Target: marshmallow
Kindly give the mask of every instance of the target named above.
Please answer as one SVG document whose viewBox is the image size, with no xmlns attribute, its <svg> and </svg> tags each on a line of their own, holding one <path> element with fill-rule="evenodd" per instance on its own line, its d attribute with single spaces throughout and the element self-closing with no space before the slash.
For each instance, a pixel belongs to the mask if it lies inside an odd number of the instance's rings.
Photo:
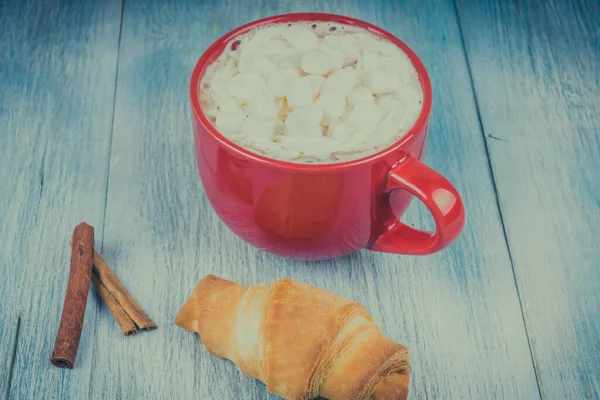
<svg viewBox="0 0 600 400">
<path fill-rule="evenodd" d="M 245 110 L 249 116 L 268 118 L 274 118 L 282 105 L 276 102 L 274 97 L 267 90 L 264 80 L 255 74 L 239 74 L 232 79 L 229 88 L 229 93 L 232 99 L 236 103 L 245 107 Z M 230 105 L 229 101 L 226 103 L 220 101 L 219 105 L 224 104 Z"/>
<path fill-rule="evenodd" d="M 376 133 L 377 136 L 390 138 L 395 136 L 399 132 L 400 128 L 396 122 L 392 119 L 385 118 L 379 122 L 377 126 Z"/>
<path fill-rule="evenodd" d="M 403 106 L 408 108 L 413 107 L 420 109 L 422 108 L 423 97 L 423 93 L 419 82 L 415 84 L 409 81 L 403 83 L 400 88 L 392 95 L 397 99 L 403 104 Z"/>
<path fill-rule="evenodd" d="M 396 44 L 382 40 L 378 40 L 378 52 L 383 55 L 388 56 L 399 55 L 408 58 L 408 57 Z M 405 63 L 403 63 L 399 65 L 403 65 Z"/>
<path fill-rule="evenodd" d="M 218 105 L 223 103 L 227 101 L 234 101 L 228 94 L 226 89 L 228 85 L 225 83 L 217 88 L 213 86 L 209 88 L 211 95 L 213 101 L 212 102 L 211 109 L 215 111 Z M 223 90 L 216 90 L 221 88 L 222 86 Z M 214 112 L 211 116 L 215 116 Z M 201 93 L 202 96 L 202 90 Z"/>
<path fill-rule="evenodd" d="M 403 126 L 403 122 L 405 118 L 405 111 L 401 103 L 392 95 L 386 95 L 378 98 L 377 100 L 377 104 L 382 113 L 382 117 L 377 126 L 376 134 L 381 137 L 386 137 L 390 138 L 395 136 Z"/>
<path fill-rule="evenodd" d="M 215 73 L 213 78 L 209 84 L 209 90 L 212 96 L 213 101 L 218 104 L 231 99 L 228 91 L 228 87 L 233 76 L 237 71 L 237 67 L 233 60 L 229 60 L 222 70 L 217 70 Z M 200 89 L 201 91 L 205 90 L 203 84 Z M 231 68 L 232 63 L 234 69 L 232 73 Z"/>
<path fill-rule="evenodd" d="M 244 74 L 240 73 L 232 78 L 228 86 L 228 94 L 235 99 L 238 104 L 243 104 L 254 96 L 258 92 L 265 88 L 265 81 L 258 74 Z"/>
<path fill-rule="evenodd" d="M 219 104 L 222 104 L 227 101 L 231 101 L 235 102 L 232 98 L 228 96 L 226 92 L 218 92 L 212 94 L 213 102 L 206 104 L 202 104 L 202 106 L 207 115 L 211 117 L 215 117 L 217 115 L 217 111 L 219 107 Z"/>
<path fill-rule="evenodd" d="M 367 86 L 372 90 L 375 95 L 379 94 L 390 93 L 396 91 L 399 83 L 397 74 L 381 69 L 371 69 L 366 72 L 363 77 L 363 83 Z"/>
<path fill-rule="evenodd" d="M 344 113 L 346 106 L 346 102 L 345 97 L 340 94 L 336 92 L 326 92 L 321 95 L 317 100 L 315 104 L 320 107 L 328 118 L 329 119 L 340 117 Z"/>
<path fill-rule="evenodd" d="M 332 122 L 329 127 L 327 134 L 327 136 L 343 141 L 353 136 L 355 130 L 346 122 L 340 122 L 334 123 Z"/>
<path fill-rule="evenodd" d="M 343 55 L 343 65 L 349 65 L 357 61 L 360 55 L 360 49 L 358 45 L 351 39 L 349 39 L 344 36 L 331 35 L 327 36 L 323 39 L 322 46 L 329 48 L 339 50 Z"/>
<path fill-rule="evenodd" d="M 387 117 L 393 109 L 397 105 L 398 101 L 395 99 L 393 94 L 389 94 L 387 95 L 383 95 L 377 98 L 376 103 L 382 112 L 383 117 Z"/>
<path fill-rule="evenodd" d="M 287 81 L 287 86 L 286 90 L 287 102 L 290 107 L 295 107 L 314 103 L 313 102 L 313 95 L 312 90 L 310 84 L 308 84 L 302 78 L 298 77 L 296 78 L 289 78 Z"/>
<path fill-rule="evenodd" d="M 295 52 L 281 59 L 279 63 L 279 68 L 280 70 L 285 69 L 294 69 L 299 70 L 302 57 L 303 57 L 303 53 L 297 52 Z"/>
<path fill-rule="evenodd" d="M 226 97 L 221 101 L 217 102 L 217 106 L 220 111 L 232 113 L 243 113 L 243 112 L 242 108 L 238 105 L 236 101 L 230 97 Z"/>
<path fill-rule="evenodd" d="M 355 41 L 359 46 L 361 50 L 364 49 L 370 49 L 368 48 L 375 50 L 374 47 L 376 44 L 372 43 L 375 41 L 371 36 L 364 33 L 357 33 L 353 35 L 351 35 L 351 39 Z"/>
<path fill-rule="evenodd" d="M 328 55 L 329 65 L 329 71 L 336 71 L 342 68 L 344 64 L 344 54 L 340 51 L 330 47 L 321 44 L 320 49 L 323 52 Z"/>
<path fill-rule="evenodd" d="M 320 125 L 323 118 L 323 113 L 321 109 L 315 105 L 312 104 L 295 108 L 288 116 L 285 121 L 285 134 L 295 136 L 317 136 L 322 135 L 322 129 Z"/>
<path fill-rule="evenodd" d="M 236 63 L 233 59 L 229 59 L 219 72 L 225 79 L 229 79 L 235 75 L 238 71 L 238 69 Z"/>
<path fill-rule="evenodd" d="M 346 67 L 341 70 L 337 71 L 327 78 L 323 85 L 322 89 L 322 93 L 334 91 L 344 96 L 345 97 L 349 92 L 357 83 L 357 79 L 355 70 L 351 67 Z"/>
<path fill-rule="evenodd" d="M 343 51 L 345 54 L 344 61 L 344 65 L 349 65 L 355 63 L 358 59 L 360 55 L 360 51 L 358 46 L 353 43 L 353 42 L 346 40 L 345 46 L 343 47 Z"/>
<path fill-rule="evenodd" d="M 244 55 L 248 53 L 243 53 L 245 54 L 241 56 L 238 68 L 242 74 L 251 73 L 260 75 L 264 77 L 267 77 L 273 74 L 277 71 L 277 65 L 272 61 L 265 57 L 260 55 L 254 54 Z"/>
<path fill-rule="evenodd" d="M 406 109 L 406 106 L 402 104 L 402 102 L 395 98 L 394 95 L 385 95 L 378 98 L 377 103 L 378 106 L 382 112 L 383 120 L 394 120 L 398 115 L 403 116 Z"/>
<path fill-rule="evenodd" d="M 291 125 L 318 125 L 321 123 L 323 116 L 323 111 L 317 106 L 313 104 L 301 106 L 294 109 L 287 117 L 285 121 L 286 126 Z"/>
<path fill-rule="evenodd" d="M 399 63 L 396 57 L 391 56 L 387 55 L 379 55 L 378 57 L 378 61 L 379 67 L 390 71 L 398 70 L 397 65 L 399 65 Z M 406 61 L 403 62 L 406 63 Z"/>
<path fill-rule="evenodd" d="M 264 90 L 257 93 L 247 101 L 245 108 L 246 111 L 249 116 L 265 118 L 269 119 L 276 118 L 279 111 L 283 102 L 277 101 L 269 94 Z"/>
<path fill-rule="evenodd" d="M 308 74 L 319 75 L 323 75 L 327 73 L 330 69 L 329 62 L 329 58 L 327 54 L 319 50 L 312 50 L 305 53 L 301 60 L 301 66 L 302 70 Z"/>
<path fill-rule="evenodd" d="M 307 81 L 311 88 L 313 98 L 315 98 L 320 94 L 321 90 L 321 88 L 325 80 L 326 79 L 322 76 L 318 75 L 308 75 L 302 78 L 302 79 L 306 81 Z"/>
<path fill-rule="evenodd" d="M 234 135 L 240 133 L 242 128 L 243 123 L 247 116 L 242 112 L 238 112 L 240 113 L 226 111 L 220 110 L 222 111 L 217 111 L 216 120 L 216 127 L 221 133 L 226 134 Z"/>
<path fill-rule="evenodd" d="M 377 128 L 378 134 L 384 141 L 386 137 L 396 137 L 401 133 L 407 131 L 414 124 L 422 109 L 422 104 L 417 101 L 422 95 L 422 92 L 416 92 L 409 95 L 399 96 L 398 91 L 396 93 L 380 97 L 377 102 L 383 113 L 384 117 Z"/>
<path fill-rule="evenodd" d="M 346 120 L 348 125 L 357 131 L 364 134 L 372 134 L 382 116 L 382 113 L 378 106 L 374 104 L 365 102 L 358 102 Z"/>
<path fill-rule="evenodd" d="M 348 101 L 353 108 L 357 103 L 362 102 L 366 102 L 373 103 L 374 99 L 372 91 L 368 87 L 364 86 L 357 86 L 350 91 L 347 97 Z"/>
<path fill-rule="evenodd" d="M 277 27 L 272 27 L 276 29 L 257 29 L 254 33 L 252 37 L 246 42 L 242 50 L 251 49 L 257 49 L 264 48 L 269 41 L 275 36 L 277 35 L 277 30 L 276 32 Z"/>
<path fill-rule="evenodd" d="M 241 134 L 249 138 L 254 138 L 271 139 L 275 135 L 276 131 L 276 123 L 275 119 L 268 119 L 257 117 L 251 117 L 246 118 L 242 124 Z"/>
<path fill-rule="evenodd" d="M 287 87 L 287 81 L 289 78 L 298 77 L 300 76 L 298 71 L 294 68 L 287 68 L 278 71 L 272 75 L 267 83 L 266 87 L 267 91 L 271 94 L 276 98 L 281 98 L 286 95 Z"/>
<path fill-rule="evenodd" d="M 373 50 L 369 49 L 361 49 L 361 58 L 358 60 L 356 68 L 358 72 L 362 72 L 363 73 L 368 70 L 377 68 L 379 65 L 379 57 L 377 52 Z"/>
<path fill-rule="evenodd" d="M 360 48 L 362 50 L 368 49 L 373 51 L 378 52 L 380 48 L 380 44 L 382 41 L 377 39 L 375 36 L 364 33 L 357 33 L 350 36 Z"/>
<path fill-rule="evenodd" d="M 213 103 L 203 103 L 201 105 L 204 113 L 209 119 L 214 120 L 216 119 L 217 114 L 218 110 L 216 105 Z"/>
<path fill-rule="evenodd" d="M 270 60 L 278 63 L 279 62 L 294 53 L 295 51 L 287 42 L 281 39 L 270 39 L 262 48 L 255 50 L 261 53 Z"/>
<path fill-rule="evenodd" d="M 342 36 L 336 35 L 329 35 L 324 37 L 322 41 L 322 45 L 330 48 L 337 49 L 341 49 L 344 45 L 344 39 Z"/>
<path fill-rule="evenodd" d="M 319 48 L 319 41 L 317 37 L 314 32 L 306 27 L 301 25 L 294 25 L 282 32 L 283 36 L 294 49 L 298 51 L 304 52 L 310 50 Z"/>
<path fill-rule="evenodd" d="M 324 116 L 324 122 L 326 119 L 326 127 L 325 136 L 331 137 L 333 134 L 334 129 L 338 126 L 344 121 L 341 117 L 335 118 L 329 118 L 326 116 Z"/>
</svg>

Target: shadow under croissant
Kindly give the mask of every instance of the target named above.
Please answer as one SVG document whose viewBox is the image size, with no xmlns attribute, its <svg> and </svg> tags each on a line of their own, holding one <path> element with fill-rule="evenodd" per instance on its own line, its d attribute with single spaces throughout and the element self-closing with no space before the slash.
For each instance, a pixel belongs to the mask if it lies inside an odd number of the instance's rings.
<svg viewBox="0 0 600 400">
<path fill-rule="evenodd" d="M 369 400 L 389 400 L 404 399 L 408 398 L 410 376 L 410 372 L 405 374 L 393 374 L 385 378 L 375 387 L 374 392 L 370 397 Z M 231 365 L 234 369 L 237 367 L 235 363 L 228 359 L 223 359 L 219 360 Z M 320 396 L 313 399 L 314 400 L 330 400 Z M 202 344 L 199 334 L 196 339 L 198 344 Z M 253 378 L 260 385 L 265 385 L 259 379 Z M 281 397 L 271 393 L 269 394 L 272 396 Z"/>
</svg>

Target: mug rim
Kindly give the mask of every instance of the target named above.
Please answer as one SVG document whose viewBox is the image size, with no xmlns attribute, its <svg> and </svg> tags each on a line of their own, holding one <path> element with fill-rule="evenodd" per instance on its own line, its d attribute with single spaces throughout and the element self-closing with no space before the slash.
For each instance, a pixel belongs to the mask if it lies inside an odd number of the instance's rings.
<svg viewBox="0 0 600 400">
<path fill-rule="evenodd" d="M 287 13 L 258 19 L 242 25 L 226 33 L 211 44 L 203 53 L 194 67 L 190 83 L 190 95 L 192 107 L 196 120 L 216 140 L 231 151 L 261 164 L 273 167 L 299 171 L 340 170 L 368 164 L 399 150 L 420 132 L 426 126 L 432 105 L 432 91 L 430 79 L 425 66 L 417 55 L 407 44 L 391 33 L 371 23 L 350 17 L 335 14 L 323 13 Z M 198 92 L 199 86 L 208 66 L 221 55 L 230 41 L 258 27 L 270 24 L 302 22 L 307 21 L 329 21 L 359 27 L 384 38 L 401 48 L 408 56 L 417 71 L 423 92 L 423 103 L 418 118 L 407 132 L 392 144 L 377 152 L 357 159 L 334 163 L 299 163 L 275 159 L 264 155 L 253 152 L 237 144 L 219 132 L 208 119 L 202 109 Z M 221 52 L 217 56 L 213 56 L 217 52 Z"/>
</svg>

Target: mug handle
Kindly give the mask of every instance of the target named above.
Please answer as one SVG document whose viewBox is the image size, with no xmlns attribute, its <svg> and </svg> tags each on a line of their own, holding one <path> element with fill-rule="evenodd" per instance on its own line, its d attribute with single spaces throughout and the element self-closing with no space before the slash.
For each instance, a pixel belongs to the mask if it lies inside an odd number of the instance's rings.
<svg viewBox="0 0 600 400">
<path fill-rule="evenodd" d="M 453 242 L 460 233 L 463 227 L 465 219 L 464 207 L 461 198 L 452 184 L 444 177 L 410 155 L 406 155 L 394 165 L 387 175 L 383 188 L 386 195 L 396 190 L 407 190 L 425 204 L 433 216 L 436 226 L 436 232 L 429 232 L 413 228 L 397 220 L 385 229 L 387 230 L 377 238 L 370 248 L 370 250 L 381 252 L 412 255 L 426 255 L 442 250 Z"/>
</svg>

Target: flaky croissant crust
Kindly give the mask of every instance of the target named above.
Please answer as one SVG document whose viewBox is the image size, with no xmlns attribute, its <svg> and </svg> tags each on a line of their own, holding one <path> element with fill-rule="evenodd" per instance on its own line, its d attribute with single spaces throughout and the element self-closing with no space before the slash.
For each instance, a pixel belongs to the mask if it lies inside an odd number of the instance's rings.
<svg viewBox="0 0 600 400">
<path fill-rule="evenodd" d="M 410 373 L 407 348 L 383 335 L 363 306 L 312 285 L 286 279 L 275 281 L 269 286 L 262 284 L 246 287 L 208 274 L 200 281 L 176 317 L 176 325 L 197 333 L 210 353 L 233 361 L 245 375 L 259 379 L 265 383 L 269 391 L 288 399 L 312 399 L 320 396 L 330 400 L 357 399 L 397 400 L 407 398 Z"/>
</svg>

